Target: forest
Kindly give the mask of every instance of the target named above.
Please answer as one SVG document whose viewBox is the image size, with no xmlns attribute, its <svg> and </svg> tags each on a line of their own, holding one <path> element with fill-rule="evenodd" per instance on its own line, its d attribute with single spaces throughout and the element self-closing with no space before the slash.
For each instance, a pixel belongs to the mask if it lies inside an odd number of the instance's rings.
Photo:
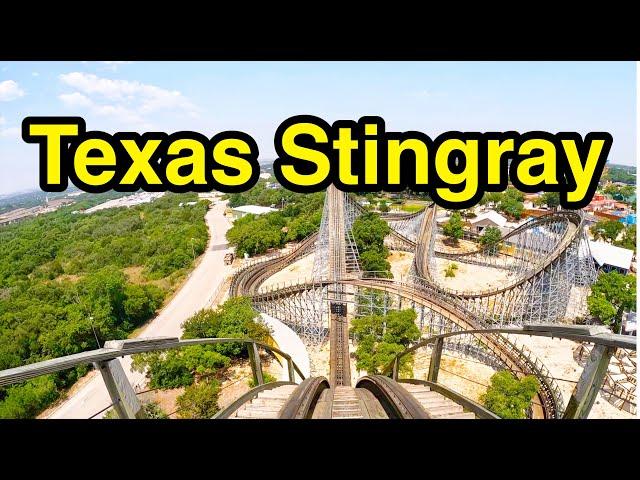
<svg viewBox="0 0 640 480">
<path fill-rule="evenodd" d="M 283 248 L 286 242 L 299 241 L 318 230 L 321 220 L 324 201 L 324 191 L 311 194 L 298 194 L 285 189 L 266 189 L 266 182 L 261 182 L 247 192 L 240 194 L 232 194 L 228 196 L 230 207 L 251 204 L 266 206 L 275 205 L 281 209 L 279 211 L 257 216 L 253 215 L 247 215 L 235 221 L 232 228 L 227 232 L 226 237 L 230 244 L 236 247 L 236 255 L 241 256 L 246 253 L 251 256 L 261 254 L 272 248 Z"/>
<path fill-rule="evenodd" d="M 149 388 L 162 390 L 184 388 L 183 392 L 176 398 L 177 413 L 180 418 L 194 418 L 209 419 L 219 410 L 218 395 L 228 367 L 233 363 L 244 361 L 249 357 L 246 345 L 242 343 L 228 343 L 216 345 L 195 345 L 176 350 L 144 353 L 133 356 L 133 368 L 144 373 L 149 380 Z M 251 300 L 245 297 L 234 297 L 214 309 L 201 310 L 184 322 L 182 339 L 207 338 L 249 338 L 260 341 L 266 341 L 270 334 L 270 329 L 258 321 L 259 315 L 252 307 Z M 265 379 L 275 380 L 265 372 Z"/>
<path fill-rule="evenodd" d="M 0 370 L 96 348 L 106 340 L 124 338 L 153 316 L 164 300 L 191 268 L 195 257 L 205 251 L 208 235 L 204 217 L 209 204 L 203 201 L 180 207 L 179 203 L 197 200 L 196 194 L 169 194 L 151 203 L 128 208 L 114 208 L 90 214 L 73 213 L 77 205 L 0 228 Z M 0 389 L 0 418 L 27 418 L 36 416 L 88 369 L 79 368 L 35 379 L 23 384 Z"/>
</svg>

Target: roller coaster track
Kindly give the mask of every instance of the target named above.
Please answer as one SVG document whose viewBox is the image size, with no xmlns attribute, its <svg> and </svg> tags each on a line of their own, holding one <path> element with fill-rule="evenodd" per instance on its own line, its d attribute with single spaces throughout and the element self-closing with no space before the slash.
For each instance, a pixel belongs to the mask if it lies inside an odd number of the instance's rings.
<svg viewBox="0 0 640 480">
<path fill-rule="evenodd" d="M 473 335 L 479 343 L 506 368 L 518 375 L 535 375 L 540 381 L 540 402 L 544 408 L 535 414 L 549 418 L 558 418 L 562 413 L 564 403 L 560 389 L 543 363 L 522 345 L 518 345 L 504 336 L 499 334 L 483 335 Z M 476 330 L 490 327 L 490 325 L 480 320 L 472 313 L 452 303 L 448 297 L 430 286 L 378 278 L 380 279 L 343 279 L 339 284 L 384 291 L 402 296 L 406 299 L 425 305 L 443 315 L 464 330 Z M 308 290 L 333 287 L 334 283 L 326 281 L 318 282 L 311 281 L 294 284 L 280 289 L 251 294 L 254 304 L 260 310 L 263 303 L 294 296 Z"/>
<path fill-rule="evenodd" d="M 574 212 L 562 211 L 527 222 L 498 241 L 513 250 L 504 254 L 509 260 L 526 264 L 506 286 L 480 291 L 461 292 L 442 287 L 433 272 L 433 258 L 437 256 L 465 261 L 496 254 L 495 244 L 464 253 L 438 252 L 433 248 L 436 232 L 435 205 L 409 215 L 393 214 L 384 217 L 391 222 L 420 221 L 415 242 L 396 230 L 389 235 L 396 241 L 415 248 L 414 263 L 415 275 L 408 276 L 407 281 L 373 276 L 347 266 L 345 251 L 357 254 L 355 247 L 346 245 L 352 240 L 345 226 L 353 220 L 354 205 L 345 205 L 347 198 L 333 189 L 324 210 L 331 213 L 323 222 L 325 231 L 308 236 L 290 250 L 247 263 L 234 273 L 229 286 L 231 296 L 249 296 L 258 311 L 265 311 L 267 306 L 299 297 L 306 292 L 315 292 L 312 309 L 328 300 L 331 336 L 330 381 L 323 377 L 305 378 L 290 357 L 276 348 L 248 339 L 209 338 L 184 340 L 166 338 L 113 341 L 98 350 L 45 361 L 0 372 L 0 387 L 92 362 L 99 367 L 119 418 L 137 418 L 140 406 L 131 385 L 122 380 L 121 365 L 116 358 L 137 353 L 198 345 L 241 342 L 247 345 L 256 386 L 215 417 L 224 418 L 495 418 L 494 414 L 436 382 L 440 359 L 434 360 L 452 337 L 468 337 L 499 364 L 519 376 L 534 375 L 541 384 L 530 415 L 535 418 L 561 418 L 565 409 L 561 392 L 545 365 L 523 346 L 518 345 L 507 335 L 522 334 L 564 338 L 596 345 L 566 410 L 565 418 L 585 418 L 602 384 L 597 372 L 604 372 L 616 348 L 635 350 L 635 343 L 621 335 L 584 332 L 585 327 L 561 327 L 530 324 L 495 328 L 496 316 L 483 314 L 470 306 L 479 299 L 492 298 L 495 306 L 497 298 L 546 275 L 571 254 L 576 256 L 584 237 L 582 216 Z M 361 377 L 354 388 L 350 387 L 347 310 L 348 298 L 366 290 L 373 290 L 428 309 L 448 322 L 446 330 L 422 340 L 399 354 L 387 368 L 393 370 L 392 378 L 376 375 Z M 328 274 L 277 288 L 261 287 L 269 277 L 317 249 L 318 243 L 326 241 Z M 400 357 L 433 344 L 429 381 L 411 379 L 396 381 Z M 288 380 L 265 385 L 258 348 L 287 362 Z M 544 255 L 533 256 L 527 249 L 539 254 L 539 246 L 532 247 L 528 236 L 523 245 L 521 237 L 534 229 L 541 229 L 548 238 Z M 523 301 L 523 296 L 512 296 L 507 302 Z M 296 386 L 296 374 L 303 381 Z"/>
<path fill-rule="evenodd" d="M 567 266 L 568 251 L 575 257 L 583 239 L 583 219 L 577 212 L 559 211 L 527 222 L 501 238 L 497 243 L 507 246 L 496 255 L 496 245 L 487 245 L 461 254 L 435 250 L 436 222 L 436 205 L 431 205 L 413 214 L 388 214 L 381 216 L 390 222 L 419 222 L 419 229 L 409 228 L 410 232 L 417 232 L 415 241 L 392 229 L 389 238 L 409 249 L 414 248 L 414 275 L 410 275 L 411 282 L 376 278 L 364 278 L 366 274 L 347 273 L 344 268 L 339 268 L 340 274 L 327 278 L 302 281 L 279 288 L 260 289 L 265 280 L 288 265 L 314 251 L 319 235 L 311 235 L 305 239 L 291 252 L 247 265 L 235 274 L 231 284 L 231 295 L 250 296 L 259 311 L 270 302 L 280 302 L 297 297 L 306 292 L 317 292 L 316 298 L 343 298 L 347 288 L 370 289 L 394 294 L 438 312 L 462 329 L 485 329 L 501 324 L 517 324 L 556 321 L 559 314 L 549 306 L 565 301 L 565 298 L 552 299 L 550 281 L 559 276 L 558 270 Z M 561 415 L 564 405 L 560 390 L 542 362 L 523 346 L 516 344 L 502 334 L 474 335 L 478 343 L 502 365 L 519 375 L 532 374 L 539 379 L 541 387 L 539 395 L 541 410 L 534 415 L 553 419 Z M 433 271 L 435 256 L 470 263 L 495 260 L 489 256 L 506 258 L 505 262 L 517 263 L 517 267 L 506 285 L 477 291 L 458 291 L 441 285 Z M 335 322 L 330 322 L 332 348 L 341 350 L 341 355 L 331 354 L 330 368 L 340 376 L 339 364 L 347 363 L 348 348 L 346 337 L 347 328 L 339 328 Z M 331 215 L 325 227 L 333 231 L 334 238 L 340 239 L 326 260 L 333 271 L 336 258 L 344 251 L 343 234 L 337 227 L 341 219 L 340 215 Z M 534 300 L 539 294 L 547 304 L 531 315 L 514 315 L 514 306 L 537 305 Z M 357 204 L 348 206 L 362 214 L 365 210 Z M 540 243 L 544 243 L 544 255 L 539 255 Z M 326 206 L 325 211 L 332 211 L 332 206 Z M 337 210 L 345 210 L 345 206 L 341 204 Z"/>
<path fill-rule="evenodd" d="M 510 244 L 515 253 L 506 255 L 497 249 L 495 244 L 458 254 L 435 251 L 434 244 L 436 228 L 435 221 L 436 207 L 428 207 L 422 220 L 419 237 L 421 241 L 416 244 L 414 263 L 416 275 L 421 281 L 437 288 L 457 303 L 493 324 L 534 323 L 556 322 L 562 319 L 567 307 L 572 286 L 583 286 L 594 282 L 596 274 L 584 230 L 584 221 L 581 215 L 572 211 L 558 211 L 527 222 L 500 239 L 496 244 Z M 500 257 L 511 262 L 511 267 L 516 273 L 500 286 L 481 290 L 454 290 L 444 286 L 434 273 L 434 257 L 441 257 L 466 263 L 475 256 L 477 263 L 486 265 L 486 261 L 498 263 L 496 258 Z"/>
</svg>

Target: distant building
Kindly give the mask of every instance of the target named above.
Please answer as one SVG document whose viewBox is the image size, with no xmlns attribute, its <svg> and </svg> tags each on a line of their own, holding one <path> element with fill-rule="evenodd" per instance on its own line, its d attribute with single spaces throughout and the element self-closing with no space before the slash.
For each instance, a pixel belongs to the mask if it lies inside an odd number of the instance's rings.
<svg viewBox="0 0 640 480">
<path fill-rule="evenodd" d="M 47 196 L 47 198 L 46 205 L 51 208 L 57 208 L 62 206 L 69 205 L 75 203 L 75 200 L 68 198 L 61 198 L 49 200 Z"/>
<path fill-rule="evenodd" d="M 628 225 L 636 225 L 636 214 L 634 213 L 628 213 L 626 216 L 621 218 L 620 220 L 623 224 Z"/>
<path fill-rule="evenodd" d="M 629 272 L 634 254 L 633 250 L 618 247 L 602 241 L 591 241 L 590 239 L 589 243 L 591 254 L 599 269 L 606 272 L 615 271 L 625 274 Z"/>
<path fill-rule="evenodd" d="M 275 182 L 267 182 L 266 184 L 266 188 L 269 189 L 280 189 L 281 187 L 281 185 L 279 183 Z"/>
<path fill-rule="evenodd" d="M 263 172 L 259 174 L 259 176 L 261 179 L 265 179 L 267 180 L 271 178 L 271 174 L 267 172 Z"/>
<path fill-rule="evenodd" d="M 631 335 L 637 335 L 637 325 L 636 312 L 624 312 L 622 320 L 622 330 L 624 334 Z"/>
<path fill-rule="evenodd" d="M 492 210 L 488 210 L 490 211 L 485 212 L 470 220 L 469 222 L 471 225 L 471 230 L 475 233 L 480 234 L 488 227 L 493 227 L 497 228 L 501 230 L 505 227 L 507 223 L 507 219 L 500 214 Z"/>
<path fill-rule="evenodd" d="M 269 207 L 265 207 L 256 205 L 246 205 L 242 206 L 231 208 L 232 215 L 234 219 L 238 219 L 250 214 L 256 215 L 260 215 L 277 211 L 277 209 Z"/>
<path fill-rule="evenodd" d="M 602 194 L 595 194 L 592 200 L 584 209 L 585 211 L 592 212 L 602 212 L 611 210 L 615 208 L 616 201 L 612 199 L 607 198 Z"/>
</svg>

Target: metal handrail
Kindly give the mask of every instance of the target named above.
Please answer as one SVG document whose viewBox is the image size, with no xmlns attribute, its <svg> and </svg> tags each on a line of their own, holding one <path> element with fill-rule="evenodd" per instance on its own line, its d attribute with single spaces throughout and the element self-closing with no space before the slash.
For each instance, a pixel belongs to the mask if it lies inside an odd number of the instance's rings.
<svg viewBox="0 0 640 480">
<path fill-rule="evenodd" d="M 297 385 L 293 382 L 285 381 L 277 381 L 274 382 L 258 385 L 239 397 L 226 407 L 215 414 L 211 419 L 227 419 L 241 407 L 246 403 L 254 399 L 263 391 L 269 390 L 283 386 L 290 385 Z"/>
<path fill-rule="evenodd" d="M 195 345 L 206 345 L 230 343 L 241 343 L 263 348 L 270 354 L 278 354 L 287 361 L 290 379 L 296 372 L 303 381 L 305 376 L 297 365 L 289 355 L 277 348 L 252 339 L 234 338 L 204 338 L 180 340 L 176 337 L 159 337 L 157 338 L 141 338 L 126 340 L 114 341 L 115 347 L 111 348 L 103 348 L 43 361 L 0 371 L 0 387 L 22 382 L 40 376 L 72 368 L 76 366 L 108 361 L 124 356 L 152 351 L 172 349 Z"/>
<path fill-rule="evenodd" d="M 635 340 L 626 335 L 614 334 L 585 326 L 562 326 L 533 324 L 520 327 L 479 329 L 455 331 L 432 336 L 422 340 L 396 355 L 392 361 L 384 368 L 382 374 L 397 377 L 397 372 L 394 371 L 394 365 L 399 365 L 400 359 L 418 349 L 435 343 L 437 339 L 442 339 L 465 334 L 481 335 L 500 334 L 523 334 L 533 336 L 542 336 L 590 343 L 618 348 L 636 349 Z M 560 390 L 547 368 L 542 362 L 532 362 L 530 350 L 521 348 L 501 335 L 493 336 L 508 345 L 532 368 L 533 372 L 541 381 L 541 386 L 547 389 L 548 393 L 552 395 L 558 415 L 561 416 L 564 407 Z"/>
</svg>

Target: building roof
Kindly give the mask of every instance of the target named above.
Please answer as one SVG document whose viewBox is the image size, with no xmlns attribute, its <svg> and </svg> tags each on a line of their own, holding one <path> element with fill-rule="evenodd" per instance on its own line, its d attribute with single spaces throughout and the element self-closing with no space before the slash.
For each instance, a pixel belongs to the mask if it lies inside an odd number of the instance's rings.
<svg viewBox="0 0 640 480">
<path fill-rule="evenodd" d="M 243 205 L 245 206 L 240 206 L 232 208 L 232 210 L 245 213 L 259 215 L 277 211 L 277 209 L 255 205 Z"/>
<path fill-rule="evenodd" d="M 592 256 L 597 263 L 601 266 L 605 264 L 624 269 L 629 271 L 631 264 L 633 255 L 633 251 L 625 248 L 618 247 L 602 241 L 591 241 L 590 239 L 589 244 Z"/>
<path fill-rule="evenodd" d="M 484 220 L 488 220 L 501 227 L 505 226 L 507 222 L 506 218 L 500 214 L 492 210 L 484 213 L 470 220 L 470 224 L 474 225 L 479 222 Z"/>
</svg>

